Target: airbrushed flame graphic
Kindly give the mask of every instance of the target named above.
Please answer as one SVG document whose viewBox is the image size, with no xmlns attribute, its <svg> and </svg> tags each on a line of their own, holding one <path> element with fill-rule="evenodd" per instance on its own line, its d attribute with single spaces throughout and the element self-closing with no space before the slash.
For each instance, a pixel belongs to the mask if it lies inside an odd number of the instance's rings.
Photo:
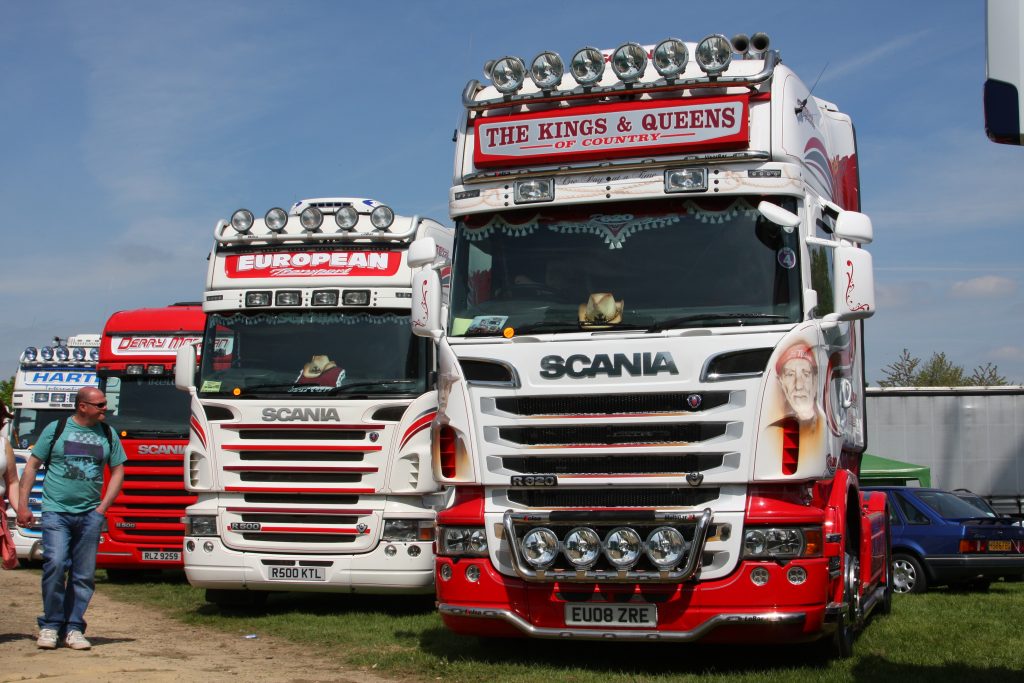
<svg viewBox="0 0 1024 683">
<path fill-rule="evenodd" d="M 412 317 L 411 324 L 415 327 L 425 327 L 425 321 L 429 314 L 429 308 L 427 294 L 428 286 L 428 282 L 427 278 L 420 277 L 420 299 L 418 303 L 422 311 L 422 318 Z"/>
<path fill-rule="evenodd" d="M 846 268 L 845 272 L 846 280 L 845 300 L 850 311 L 867 311 L 871 309 L 870 304 L 860 303 L 856 303 L 853 297 L 853 293 L 855 289 L 853 265 L 852 261 L 848 260 L 845 263 Z"/>
</svg>

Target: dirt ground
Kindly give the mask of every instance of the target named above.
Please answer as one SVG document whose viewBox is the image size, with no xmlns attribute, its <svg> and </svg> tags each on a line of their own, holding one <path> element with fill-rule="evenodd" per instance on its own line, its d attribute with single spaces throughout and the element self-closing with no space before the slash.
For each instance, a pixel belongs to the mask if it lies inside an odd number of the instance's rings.
<svg viewBox="0 0 1024 683">
<path fill-rule="evenodd" d="M 232 634 L 187 626 L 150 610 L 118 602 L 97 590 L 87 613 L 88 635 L 93 647 L 88 651 L 76 651 L 63 647 L 53 650 L 36 649 L 36 618 L 41 610 L 39 569 L 21 569 L 0 572 L 0 682 L 32 680 L 110 682 L 134 681 L 143 682 L 200 681 L 204 683 L 292 682 L 311 683 L 334 681 L 360 683 L 384 683 L 388 680 L 368 671 L 339 669 L 340 665 L 309 649 L 268 637 L 246 638 L 246 634 Z"/>
</svg>

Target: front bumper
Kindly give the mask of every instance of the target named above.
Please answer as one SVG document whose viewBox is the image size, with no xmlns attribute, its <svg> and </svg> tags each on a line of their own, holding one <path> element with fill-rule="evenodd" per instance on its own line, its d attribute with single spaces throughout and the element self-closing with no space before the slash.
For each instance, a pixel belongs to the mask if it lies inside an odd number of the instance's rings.
<svg viewBox="0 0 1024 683">
<path fill-rule="evenodd" d="M 97 555 L 97 567 L 107 569 L 131 569 L 146 570 L 181 569 L 184 565 L 184 555 L 181 539 L 168 539 L 168 542 L 160 545 L 149 545 L 129 544 L 113 540 L 105 533 L 101 535 Z M 178 560 L 165 559 L 177 553 Z"/>
<path fill-rule="evenodd" d="M 699 640 L 729 642 L 791 642 L 816 639 L 834 630 L 836 606 L 829 604 L 830 579 L 826 559 L 818 558 L 791 562 L 784 566 L 771 562 L 744 562 L 724 579 L 673 584 L 535 584 L 497 573 L 487 558 L 472 559 L 437 558 L 437 579 L 438 607 L 445 625 L 456 633 L 498 637 L 521 636 L 562 639 L 689 642 Z M 638 628 L 622 626 L 568 626 L 565 621 L 566 605 L 572 603 L 591 605 L 655 604 L 657 608 L 657 627 Z M 787 579 L 787 569 L 799 565 L 808 574 L 803 584 L 795 585 Z M 753 568 L 767 568 L 770 580 L 759 587 L 749 579 Z M 465 570 L 472 564 L 480 569 L 478 581 L 470 581 Z M 442 567 L 448 564 L 452 578 L 443 580 Z"/>
<path fill-rule="evenodd" d="M 371 552 L 348 555 L 239 552 L 228 548 L 217 537 L 185 537 L 184 564 L 187 578 L 194 587 L 235 590 L 323 592 L 343 592 L 377 594 L 430 594 L 434 592 L 433 569 L 433 542 L 381 542 Z M 326 580 L 318 581 L 298 579 L 278 580 L 270 578 L 270 567 L 288 563 L 296 567 L 321 567 Z M 385 549 L 392 545 L 397 552 L 389 557 Z M 418 548 L 418 554 L 410 555 L 409 548 Z M 208 541 L 214 546 L 208 551 L 203 547 Z M 190 541 L 194 549 L 189 550 Z"/>
<path fill-rule="evenodd" d="M 996 579 L 1006 576 L 1024 576 L 1024 554 L 1006 555 L 980 555 L 931 556 L 924 559 L 928 573 L 932 578 L 933 583 L 942 584 L 961 582 L 979 578 L 986 579 Z"/>
</svg>

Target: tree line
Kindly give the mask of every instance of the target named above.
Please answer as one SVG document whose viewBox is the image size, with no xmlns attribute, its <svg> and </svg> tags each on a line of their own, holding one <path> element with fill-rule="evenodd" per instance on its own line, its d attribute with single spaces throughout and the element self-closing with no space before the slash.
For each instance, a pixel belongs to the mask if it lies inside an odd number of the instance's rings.
<svg viewBox="0 0 1024 683">
<path fill-rule="evenodd" d="M 922 362 L 921 358 L 911 355 L 905 347 L 897 359 L 881 370 L 884 378 L 877 383 L 882 387 L 926 387 L 949 386 L 1005 386 L 1011 383 L 1000 374 L 996 365 L 989 363 L 977 366 L 968 374 L 964 367 L 958 365 L 949 360 L 944 352 L 934 352 L 927 361 Z"/>
</svg>

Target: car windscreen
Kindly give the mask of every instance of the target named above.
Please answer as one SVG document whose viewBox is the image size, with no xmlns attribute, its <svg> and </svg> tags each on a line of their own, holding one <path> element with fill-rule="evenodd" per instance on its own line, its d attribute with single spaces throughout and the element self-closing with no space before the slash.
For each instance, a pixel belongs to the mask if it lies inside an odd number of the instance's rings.
<svg viewBox="0 0 1024 683">
<path fill-rule="evenodd" d="M 974 505 L 952 493 L 943 491 L 914 491 L 913 495 L 940 516 L 947 519 L 954 520 L 970 519 L 991 516 L 980 510 Z"/>
<path fill-rule="evenodd" d="M 112 428 L 130 438 L 136 437 L 173 438 L 183 439 L 188 437 L 189 405 L 189 394 L 176 389 L 172 376 L 130 376 L 110 376 L 103 378 L 101 387 L 107 397 L 108 407 L 106 421 Z"/>
</svg>

